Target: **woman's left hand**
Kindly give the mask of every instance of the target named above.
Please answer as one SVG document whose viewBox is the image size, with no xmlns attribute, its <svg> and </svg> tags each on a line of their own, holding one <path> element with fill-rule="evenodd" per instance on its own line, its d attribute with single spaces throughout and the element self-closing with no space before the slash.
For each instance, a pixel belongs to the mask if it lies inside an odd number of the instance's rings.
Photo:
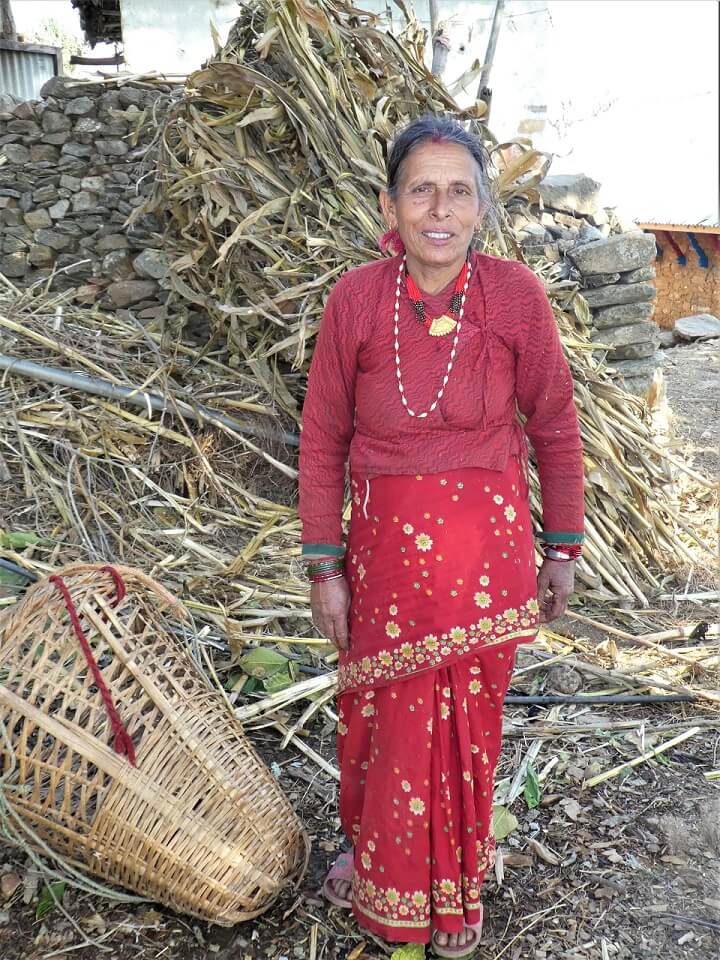
<svg viewBox="0 0 720 960">
<path fill-rule="evenodd" d="M 558 562 L 545 558 L 537 575 L 539 613 L 541 623 L 548 623 L 558 618 L 565 612 L 568 599 L 574 588 L 575 561 Z"/>
</svg>

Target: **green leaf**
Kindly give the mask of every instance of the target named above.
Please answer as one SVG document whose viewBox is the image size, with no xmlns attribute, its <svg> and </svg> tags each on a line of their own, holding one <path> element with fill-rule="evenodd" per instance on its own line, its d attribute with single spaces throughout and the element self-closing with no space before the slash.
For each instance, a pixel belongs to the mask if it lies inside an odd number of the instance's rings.
<svg viewBox="0 0 720 960">
<path fill-rule="evenodd" d="M 492 828 L 495 839 L 499 842 L 503 840 L 518 828 L 518 820 L 505 806 L 497 805 L 493 809 L 493 819 Z"/>
<path fill-rule="evenodd" d="M 405 944 L 394 951 L 391 956 L 390 960 L 424 960 L 425 954 L 425 948 L 423 944 Z"/>
<path fill-rule="evenodd" d="M 29 532 L 0 532 L 0 547 L 11 550 L 17 551 L 21 551 L 32 545 L 39 543 L 40 539 L 35 533 Z"/>
<path fill-rule="evenodd" d="M 266 679 L 281 671 L 287 672 L 290 661 L 278 651 L 264 647 L 259 647 L 246 654 L 239 660 L 238 664 L 243 671 L 249 676 L 261 679 Z"/>
<path fill-rule="evenodd" d="M 528 763 L 526 778 L 524 789 L 524 799 L 529 809 L 534 809 L 539 805 L 542 794 L 541 788 L 537 777 L 537 773 L 532 763 Z"/>
<path fill-rule="evenodd" d="M 39 898 L 35 916 L 36 920 L 41 920 L 55 907 L 57 902 L 62 902 L 63 897 L 66 886 L 66 881 L 58 881 L 49 885 L 45 885 L 42 890 Z"/>
<path fill-rule="evenodd" d="M 244 685 L 242 689 L 244 693 L 253 692 L 261 687 L 270 693 L 277 692 L 289 686 L 297 680 L 299 671 L 297 663 L 272 648 L 257 648 L 244 656 L 237 662 L 240 667 L 249 678 L 248 684 Z M 250 681 L 257 684 L 250 689 Z"/>
</svg>

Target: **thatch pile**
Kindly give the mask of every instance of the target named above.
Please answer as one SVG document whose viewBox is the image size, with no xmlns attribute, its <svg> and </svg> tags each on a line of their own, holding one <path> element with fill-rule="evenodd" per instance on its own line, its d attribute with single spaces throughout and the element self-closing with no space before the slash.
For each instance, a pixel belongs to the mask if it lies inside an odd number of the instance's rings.
<svg viewBox="0 0 720 960">
<path fill-rule="evenodd" d="M 447 110 L 476 124 L 484 105 L 464 115 L 416 58 L 414 27 L 399 41 L 368 26 L 345 0 L 257 0 L 245 6 L 226 46 L 213 62 L 190 78 L 185 97 L 175 103 L 159 131 L 160 157 L 150 206 L 167 217 L 167 250 L 177 254 L 166 282 L 173 294 L 206 310 L 214 328 L 213 342 L 202 350 L 181 340 L 168 350 L 165 338 L 125 319 L 69 306 L 68 301 L 0 293 L 0 353 L 90 374 L 121 385 L 161 394 L 167 401 L 163 415 L 85 394 L 79 385 L 53 386 L 11 374 L 0 380 L 0 406 L 14 414 L 0 419 L 0 478 L 10 494 L 0 516 L 0 537 L 30 530 L 41 541 L 20 556 L 12 540 L 0 540 L 0 556 L 44 569 L 78 560 L 115 560 L 143 568 L 181 596 L 189 607 L 239 641 L 310 635 L 306 588 L 292 564 L 299 545 L 299 523 L 292 505 L 295 451 L 271 436 L 296 427 L 312 341 L 330 285 L 342 271 L 379 254 L 375 243 L 382 228 L 374 193 L 383 183 L 385 147 L 396 126 L 424 110 Z M 554 264 L 539 262 L 534 267 L 547 283 L 575 378 L 586 454 L 588 526 L 587 550 L 578 570 L 581 589 L 600 600 L 618 596 L 644 604 L 659 586 L 658 557 L 666 569 L 691 558 L 695 535 L 682 522 L 669 460 L 656 446 L 644 405 L 617 388 L 596 362 L 586 333 L 587 308 L 570 281 L 557 281 Z M 509 199 L 531 198 L 547 164 L 525 144 L 518 144 L 515 160 L 498 175 L 499 227 L 485 245 L 496 252 L 516 251 L 501 205 Z M 227 422 L 200 417 L 199 404 L 222 413 Z M 533 510 L 539 515 L 537 481 L 533 481 Z M 497 156 L 490 133 L 481 128 Z"/>
</svg>

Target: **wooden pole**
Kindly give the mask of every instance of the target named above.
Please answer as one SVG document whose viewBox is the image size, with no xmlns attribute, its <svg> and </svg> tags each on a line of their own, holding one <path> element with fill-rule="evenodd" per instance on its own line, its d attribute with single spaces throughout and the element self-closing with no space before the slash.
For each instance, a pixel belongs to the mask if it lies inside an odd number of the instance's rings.
<svg viewBox="0 0 720 960">
<path fill-rule="evenodd" d="M 484 60 L 478 88 L 477 99 L 488 99 L 484 94 L 487 88 L 495 54 L 504 5 L 504 0 L 496 0 L 494 13 L 488 45 Z"/>
<path fill-rule="evenodd" d="M 439 17 L 438 6 L 438 0 L 429 0 L 430 31 L 431 37 L 434 36 L 437 30 Z"/>
<path fill-rule="evenodd" d="M 0 38 L 11 40 L 17 40 L 17 31 L 11 7 L 11 0 L 0 0 Z"/>
</svg>

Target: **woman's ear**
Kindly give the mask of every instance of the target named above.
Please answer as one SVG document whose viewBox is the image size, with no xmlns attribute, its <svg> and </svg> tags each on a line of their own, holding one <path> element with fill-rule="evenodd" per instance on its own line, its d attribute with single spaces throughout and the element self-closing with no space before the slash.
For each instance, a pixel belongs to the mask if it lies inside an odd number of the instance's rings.
<svg viewBox="0 0 720 960">
<path fill-rule="evenodd" d="M 382 190 L 379 197 L 380 205 L 383 215 L 390 229 L 395 229 L 397 226 L 397 218 L 395 212 L 395 205 L 393 201 L 386 190 Z"/>
</svg>

